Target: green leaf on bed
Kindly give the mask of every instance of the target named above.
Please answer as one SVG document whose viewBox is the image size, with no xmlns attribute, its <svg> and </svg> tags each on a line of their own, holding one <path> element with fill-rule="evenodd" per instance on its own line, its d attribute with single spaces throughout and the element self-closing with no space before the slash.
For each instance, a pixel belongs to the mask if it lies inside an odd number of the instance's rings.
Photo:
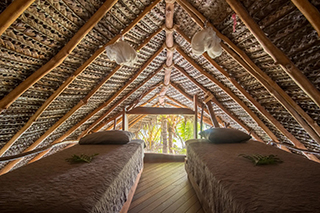
<svg viewBox="0 0 320 213">
<path fill-rule="evenodd" d="M 248 159 L 254 163 L 256 165 L 263 165 L 278 164 L 283 162 L 282 160 L 275 155 L 265 155 L 253 154 L 251 155 L 241 154 L 238 156 L 241 156 Z"/>
<path fill-rule="evenodd" d="M 72 163 L 90 163 L 94 157 L 95 156 L 99 154 L 97 153 L 89 156 L 84 154 L 77 155 L 75 154 L 71 157 L 66 159 L 67 162 Z"/>
</svg>

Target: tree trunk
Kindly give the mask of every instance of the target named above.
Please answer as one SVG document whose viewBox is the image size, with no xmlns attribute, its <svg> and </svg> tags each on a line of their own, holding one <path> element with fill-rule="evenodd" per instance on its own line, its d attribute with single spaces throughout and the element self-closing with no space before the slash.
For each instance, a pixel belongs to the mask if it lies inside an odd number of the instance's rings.
<svg viewBox="0 0 320 213">
<path fill-rule="evenodd" d="M 167 149 L 168 150 L 167 134 L 167 120 L 165 116 L 162 120 L 162 130 L 161 134 L 163 143 L 163 153 L 168 153 Z"/>
<path fill-rule="evenodd" d="M 168 127 L 168 139 L 169 145 L 168 143 L 169 153 L 173 154 L 173 149 L 172 151 L 173 143 L 173 131 L 172 124 L 169 124 Z"/>
</svg>

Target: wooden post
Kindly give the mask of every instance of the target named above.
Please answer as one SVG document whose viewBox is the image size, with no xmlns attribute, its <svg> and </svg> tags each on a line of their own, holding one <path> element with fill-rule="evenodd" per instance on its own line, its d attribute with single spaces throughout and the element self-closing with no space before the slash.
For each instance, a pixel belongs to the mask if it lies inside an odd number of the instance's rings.
<svg viewBox="0 0 320 213">
<path fill-rule="evenodd" d="M 302 90 L 320 107 L 320 92 L 308 79 L 294 64 L 280 49 L 273 44 L 265 34 L 248 13 L 241 3 L 237 0 L 227 0 L 228 3 L 241 19 L 257 40 L 261 45 L 266 52 L 273 58 L 276 64 L 280 64 L 283 69 Z"/>
<path fill-rule="evenodd" d="M 307 19 L 317 32 L 319 37 L 320 37 L 320 14 L 318 10 L 307 0 L 291 0 L 295 5 Z"/>
<path fill-rule="evenodd" d="M 35 0 L 14 0 L 0 15 L 0 37 L 6 29 L 25 11 Z"/>
<path fill-rule="evenodd" d="M 114 120 L 113 130 L 116 130 L 117 122 L 117 116 Z"/>
<path fill-rule="evenodd" d="M 122 119 L 122 130 L 127 131 L 128 131 L 128 118 L 127 113 L 125 108 L 123 108 Z"/>
<path fill-rule="evenodd" d="M 215 97 L 209 97 L 210 99 L 207 103 L 206 101 L 206 104 L 208 108 L 211 118 L 211 119 L 213 123 L 215 128 L 219 128 L 220 127 L 215 115 L 214 111 L 213 110 L 213 106 L 211 102 L 212 101 L 210 100 Z"/>
<path fill-rule="evenodd" d="M 194 138 L 197 139 L 198 137 L 198 125 L 197 127 L 198 121 L 198 108 L 197 110 L 198 104 L 198 96 L 196 95 L 193 96 L 194 108 Z"/>
<path fill-rule="evenodd" d="M 201 115 L 200 120 L 200 132 L 204 131 L 203 130 L 203 123 L 204 109 L 204 105 L 202 102 L 201 113 L 200 117 Z M 202 136 L 201 137 L 202 139 Z"/>
</svg>

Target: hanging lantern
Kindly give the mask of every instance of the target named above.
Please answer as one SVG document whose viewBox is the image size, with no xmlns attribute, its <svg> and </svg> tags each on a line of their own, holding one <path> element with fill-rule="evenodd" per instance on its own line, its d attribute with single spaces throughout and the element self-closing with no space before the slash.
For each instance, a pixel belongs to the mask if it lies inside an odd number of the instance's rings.
<svg viewBox="0 0 320 213">
<path fill-rule="evenodd" d="M 127 43 L 124 41 L 119 41 L 115 43 L 106 47 L 106 52 L 109 59 L 113 61 L 117 61 L 115 62 L 120 65 L 132 66 L 137 60 L 137 54 L 135 50 Z"/>
<path fill-rule="evenodd" d="M 201 31 L 194 34 L 194 35 L 191 42 L 192 50 L 193 54 L 200 56 L 201 55 L 205 52 L 207 51 L 208 55 L 212 58 L 216 58 L 222 54 L 222 49 L 220 45 L 221 40 L 216 34 L 211 27 L 208 27 Z"/>
</svg>

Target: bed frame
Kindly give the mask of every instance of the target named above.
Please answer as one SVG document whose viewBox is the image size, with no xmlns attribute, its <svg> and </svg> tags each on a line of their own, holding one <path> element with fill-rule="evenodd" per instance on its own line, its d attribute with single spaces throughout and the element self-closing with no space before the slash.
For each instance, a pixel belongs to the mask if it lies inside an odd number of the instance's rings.
<svg viewBox="0 0 320 213">
<path fill-rule="evenodd" d="M 203 209 L 206 213 L 231 213 L 254 212 L 319 212 L 319 207 L 318 194 L 320 190 L 320 164 L 309 160 L 302 157 L 256 141 L 251 140 L 245 143 L 229 144 L 212 144 L 205 140 L 200 139 L 187 141 L 187 160 L 185 166 L 188 177 L 202 205 Z M 247 154 L 276 155 L 284 162 L 277 165 L 272 165 L 256 166 L 247 159 L 243 158 L 238 154 Z"/>
</svg>

